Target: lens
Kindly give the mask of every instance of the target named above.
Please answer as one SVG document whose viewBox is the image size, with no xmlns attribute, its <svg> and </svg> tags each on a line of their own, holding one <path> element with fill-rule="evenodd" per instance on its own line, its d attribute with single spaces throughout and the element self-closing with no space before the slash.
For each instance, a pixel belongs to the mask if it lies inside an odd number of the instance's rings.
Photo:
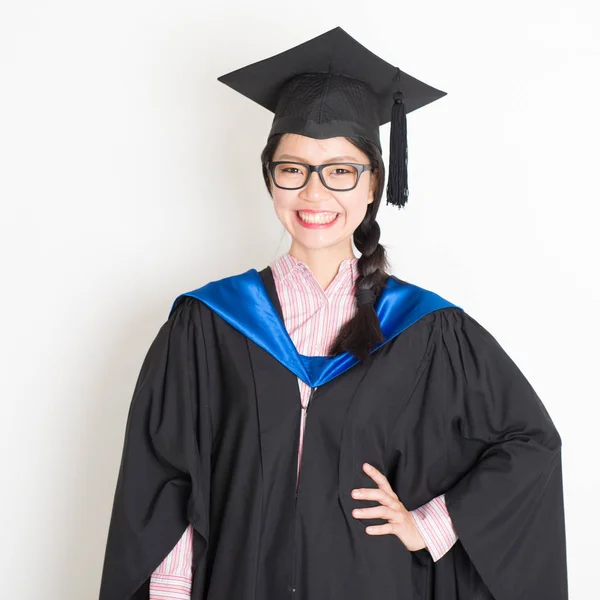
<svg viewBox="0 0 600 600">
<path fill-rule="evenodd" d="M 327 185 L 332 189 L 341 190 L 346 190 L 352 188 L 356 184 L 357 176 L 357 169 L 351 165 L 339 164 L 331 164 L 323 168 L 323 176 Z"/>
<path fill-rule="evenodd" d="M 334 190 L 347 190 L 353 188 L 356 183 L 358 175 L 355 167 L 345 164 L 329 164 L 324 167 L 322 172 L 326 185 Z M 307 180 L 309 171 L 307 167 L 297 163 L 283 163 L 275 165 L 274 174 L 275 183 L 279 186 L 291 189 L 303 187 Z"/>
<path fill-rule="evenodd" d="M 274 178 L 277 185 L 287 188 L 295 188 L 303 186 L 307 178 L 308 169 L 304 166 L 296 163 L 283 163 L 275 166 L 274 173 Z"/>
</svg>

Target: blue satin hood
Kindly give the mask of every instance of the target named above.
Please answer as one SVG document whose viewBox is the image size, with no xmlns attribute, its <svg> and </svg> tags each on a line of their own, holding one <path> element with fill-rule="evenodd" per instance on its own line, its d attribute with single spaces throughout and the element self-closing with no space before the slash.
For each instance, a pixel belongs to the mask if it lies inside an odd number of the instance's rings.
<svg viewBox="0 0 600 600">
<path fill-rule="evenodd" d="M 308 356 L 298 353 L 256 269 L 251 269 L 246 272 L 211 282 L 199 288 L 179 295 L 172 304 L 171 312 L 180 296 L 192 296 L 203 302 L 233 327 L 266 351 L 311 387 L 317 387 L 333 379 L 358 363 L 358 359 L 348 352 L 333 357 L 321 356 Z M 462 309 L 431 291 L 390 277 L 380 294 L 375 305 L 385 340 L 372 348 L 371 353 L 398 335 L 404 330 L 430 312 L 443 308 L 452 307 Z"/>
</svg>

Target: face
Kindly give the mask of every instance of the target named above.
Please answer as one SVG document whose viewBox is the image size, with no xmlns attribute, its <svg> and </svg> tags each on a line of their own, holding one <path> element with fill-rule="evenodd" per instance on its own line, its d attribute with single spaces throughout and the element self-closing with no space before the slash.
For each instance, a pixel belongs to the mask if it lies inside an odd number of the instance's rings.
<svg viewBox="0 0 600 600">
<path fill-rule="evenodd" d="M 351 191 L 333 191 L 324 186 L 316 172 L 311 173 L 309 180 L 303 188 L 294 190 L 279 189 L 271 179 L 271 188 L 275 211 L 280 221 L 292 237 L 292 250 L 309 251 L 331 248 L 337 251 L 351 249 L 351 236 L 365 216 L 368 205 L 373 202 L 376 185 L 376 174 L 372 171 L 364 171 L 361 175 L 357 186 Z M 369 164 L 368 156 L 343 137 L 317 139 L 296 134 L 284 134 L 271 160 L 276 161 L 287 160 L 315 165 L 330 163 L 350 162 L 364 164 Z"/>
</svg>

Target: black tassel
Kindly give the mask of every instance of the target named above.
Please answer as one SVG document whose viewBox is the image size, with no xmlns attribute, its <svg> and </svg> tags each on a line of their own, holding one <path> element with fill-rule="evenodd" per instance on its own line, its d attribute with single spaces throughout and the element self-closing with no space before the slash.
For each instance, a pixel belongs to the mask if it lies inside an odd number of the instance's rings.
<svg viewBox="0 0 600 600">
<path fill-rule="evenodd" d="M 408 153 L 407 150 L 407 138 L 406 115 L 402 92 L 394 92 L 394 103 L 392 109 L 390 137 L 390 145 L 389 174 L 388 178 L 386 203 L 401 207 L 405 205 L 408 199 L 407 168 Z"/>
</svg>

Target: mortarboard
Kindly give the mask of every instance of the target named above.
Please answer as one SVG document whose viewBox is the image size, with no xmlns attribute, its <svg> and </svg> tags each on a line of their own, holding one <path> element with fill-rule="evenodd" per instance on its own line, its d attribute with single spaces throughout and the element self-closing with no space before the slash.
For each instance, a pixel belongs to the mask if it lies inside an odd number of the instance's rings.
<svg viewBox="0 0 600 600">
<path fill-rule="evenodd" d="M 402 208 L 408 199 L 407 164 L 406 114 L 442 97 L 447 93 L 423 83 L 377 56 L 344 31 L 340 26 L 278 54 L 251 64 L 216 78 L 275 114 L 269 135 L 288 132 L 320 139 L 341 136 L 359 136 L 372 141 L 382 151 L 378 127 L 391 121 L 389 171 L 386 202 Z"/>
</svg>

